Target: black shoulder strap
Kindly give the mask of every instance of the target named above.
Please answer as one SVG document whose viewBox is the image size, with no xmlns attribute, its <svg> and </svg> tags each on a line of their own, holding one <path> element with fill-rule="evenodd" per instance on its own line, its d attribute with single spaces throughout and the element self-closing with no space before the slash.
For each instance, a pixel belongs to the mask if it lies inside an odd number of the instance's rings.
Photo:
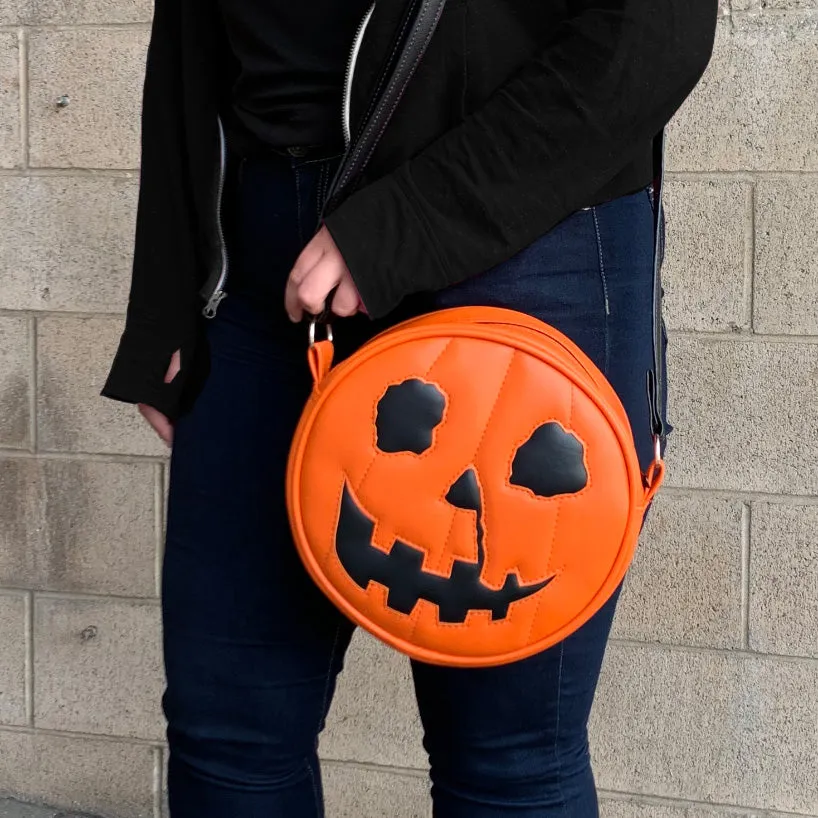
<svg viewBox="0 0 818 818">
<path fill-rule="evenodd" d="M 650 409 L 652 433 L 656 442 L 661 445 L 665 443 L 666 431 L 664 417 L 664 346 L 662 316 L 662 289 L 661 274 L 664 252 L 663 190 L 664 182 L 665 130 L 655 138 L 653 151 L 654 171 L 653 195 L 654 205 L 653 313 L 653 368 L 648 374 L 648 397 Z"/>
<path fill-rule="evenodd" d="M 358 136 L 348 148 L 326 198 L 327 206 L 331 207 L 333 203 L 354 180 L 358 179 L 366 167 L 380 139 L 427 48 L 437 27 L 447 0 L 420 0 L 413 23 L 403 38 L 402 51 L 379 99 L 374 101 L 372 112 L 367 121 L 363 123 Z"/>
</svg>

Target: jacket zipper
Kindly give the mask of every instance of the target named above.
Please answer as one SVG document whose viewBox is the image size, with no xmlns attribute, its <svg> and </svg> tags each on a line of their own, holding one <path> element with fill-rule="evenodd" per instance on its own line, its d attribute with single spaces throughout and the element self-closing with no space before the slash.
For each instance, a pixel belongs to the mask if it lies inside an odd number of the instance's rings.
<svg viewBox="0 0 818 818">
<path fill-rule="evenodd" d="M 221 118 L 217 116 L 220 144 L 220 154 L 219 177 L 216 201 L 216 222 L 221 258 L 221 266 L 217 282 L 203 310 L 203 315 L 209 319 L 215 318 L 219 305 L 227 295 L 224 288 L 226 283 L 229 265 L 228 256 L 222 221 L 222 204 L 226 173 L 227 154 L 225 133 Z"/>
<path fill-rule="evenodd" d="M 209 319 L 215 318 L 220 304 L 226 297 L 225 285 L 227 280 L 229 263 L 222 222 L 222 203 L 225 181 L 227 155 L 224 129 L 220 116 L 218 121 L 220 144 L 220 159 L 219 178 L 216 201 L 216 221 L 221 257 L 221 267 L 218 279 L 203 309 L 203 315 Z M 348 151 L 351 143 L 350 113 L 351 109 L 351 85 L 358 57 L 365 32 L 375 8 L 375 3 L 373 2 L 357 29 L 348 61 L 344 80 L 342 122 L 345 146 Z"/>
<path fill-rule="evenodd" d="M 344 140 L 346 149 L 349 149 L 351 142 L 351 84 L 363 39 L 365 33 L 375 8 L 375 3 L 373 2 L 357 29 L 347 66 L 343 90 L 343 100 L 342 119 Z"/>
</svg>

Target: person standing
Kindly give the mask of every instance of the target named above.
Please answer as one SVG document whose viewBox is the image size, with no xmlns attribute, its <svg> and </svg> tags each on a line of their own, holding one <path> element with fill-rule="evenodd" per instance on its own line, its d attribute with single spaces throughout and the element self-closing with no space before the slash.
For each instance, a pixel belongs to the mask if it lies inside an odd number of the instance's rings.
<svg viewBox="0 0 818 818">
<path fill-rule="evenodd" d="M 626 407 L 643 468 L 654 454 L 644 374 L 653 368 L 653 272 L 657 199 L 653 189 L 655 140 L 701 77 L 712 54 L 717 0 L 375 0 L 303 0 L 156 0 L 144 91 L 141 178 L 132 284 L 124 332 L 102 394 L 135 405 L 172 449 L 162 596 L 171 818 L 314 818 L 324 813 L 317 745 L 353 628 L 309 580 L 295 553 L 287 521 L 284 480 L 289 443 L 310 389 L 303 316 L 331 310 L 342 358 L 401 318 L 451 306 L 494 305 L 519 310 L 553 325 L 574 340 L 605 374 Z M 598 810 L 586 728 L 618 594 L 564 642 L 526 660 L 493 668 L 459 669 L 412 663 L 429 764 L 436 818 L 500 818 L 507 816 L 594 818 Z"/>
</svg>

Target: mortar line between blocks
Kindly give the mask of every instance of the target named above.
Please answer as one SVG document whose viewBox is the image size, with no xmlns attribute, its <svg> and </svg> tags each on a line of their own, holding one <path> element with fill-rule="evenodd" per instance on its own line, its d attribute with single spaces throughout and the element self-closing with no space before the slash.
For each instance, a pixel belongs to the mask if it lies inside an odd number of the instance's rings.
<svg viewBox="0 0 818 818">
<path fill-rule="evenodd" d="M 162 818 L 162 780 L 163 758 L 162 749 L 159 747 L 153 747 L 153 780 L 152 784 L 153 804 L 153 810 L 154 818 Z"/>
<path fill-rule="evenodd" d="M 37 453 L 38 445 L 38 324 L 36 316 L 31 316 L 28 321 L 29 351 L 30 358 L 29 363 L 30 375 L 29 398 L 29 452 L 33 455 Z"/>
<path fill-rule="evenodd" d="M 755 333 L 755 292 L 756 238 L 755 234 L 756 226 L 756 184 L 752 183 L 749 187 L 746 195 L 745 242 L 745 304 L 747 311 L 747 323 L 751 333 Z"/>
<path fill-rule="evenodd" d="M 68 460 L 84 462 L 113 463 L 119 463 L 128 465 L 158 463 L 164 462 L 166 455 L 106 454 L 102 453 L 75 451 L 57 451 L 41 450 L 35 453 L 26 449 L 18 449 L 6 447 L 0 447 L 0 457 L 7 459 Z"/>
<path fill-rule="evenodd" d="M 63 730 L 14 725 L 0 725 L 0 733 L 13 733 L 31 736 L 62 738 L 78 741 L 82 740 L 108 744 L 128 745 L 137 747 L 148 748 L 162 747 L 160 740 L 119 735 L 111 735 L 100 733 L 91 733 L 80 731 Z"/>
<path fill-rule="evenodd" d="M 22 170 L 27 170 L 29 165 L 29 90 L 28 49 L 28 36 L 26 28 L 19 28 L 18 35 L 19 79 L 20 83 L 20 130 L 21 148 Z"/>
<path fill-rule="evenodd" d="M 776 810 L 717 802 L 703 802 L 669 796 L 654 795 L 642 792 L 634 792 L 622 790 L 613 790 L 599 789 L 599 795 L 605 800 L 622 802 L 634 800 L 638 803 L 645 805 L 668 806 L 691 808 L 703 808 L 745 818 L 749 811 L 758 818 L 813 818 L 811 814 Z"/>
<path fill-rule="evenodd" d="M 814 180 L 818 177 L 818 170 L 683 170 L 667 171 L 667 179 L 671 182 L 696 182 L 700 183 L 721 181 L 732 182 L 779 181 L 790 181 L 807 179 Z"/>
<path fill-rule="evenodd" d="M 428 776 L 428 769 L 406 767 L 362 761 L 338 759 L 326 757 L 321 757 L 321 764 L 330 766 L 341 767 L 366 771 L 386 773 L 405 777 L 420 778 L 424 778 Z"/>
<path fill-rule="evenodd" d="M 34 617 L 34 606 L 33 591 L 28 591 L 25 596 L 25 671 L 25 683 L 24 697 L 27 726 L 34 728 L 34 627 L 33 623 Z"/>
<path fill-rule="evenodd" d="M 64 178 L 99 178 L 138 179 L 139 168 L 99 168 L 77 167 L 53 167 L 29 166 L 25 169 L 15 168 L 0 169 L 0 177 L 22 178 L 37 177 L 45 178 L 49 177 Z"/>
<path fill-rule="evenodd" d="M 143 605 L 154 608 L 159 606 L 159 600 L 153 596 L 142 597 L 119 595 L 102 591 L 96 592 L 37 590 L 33 592 L 38 599 L 45 600 L 82 602 L 111 603 L 134 605 Z M 2 587 L 0 591 L 16 593 L 27 593 L 30 589 L 7 585 Z"/>
<path fill-rule="evenodd" d="M 154 549 L 155 563 L 154 567 L 155 573 L 155 593 L 158 598 L 161 594 L 161 582 L 163 555 L 163 534 L 165 482 L 165 469 L 163 464 L 157 463 L 155 467 L 154 490 L 154 518 L 155 532 Z"/>
<path fill-rule="evenodd" d="M 804 344 L 818 344 L 818 335 L 790 334 L 769 334 L 745 332 L 736 333 L 732 332 L 721 333 L 717 332 L 700 332 L 685 330 L 670 330 L 669 334 L 672 339 L 694 340 L 711 342 L 744 343 L 756 343 L 760 342 L 773 343 Z"/>
<path fill-rule="evenodd" d="M 652 641 L 641 641 L 636 639 L 618 638 L 610 638 L 610 644 L 623 647 L 654 650 L 669 653 L 696 654 L 710 656 L 719 656 L 723 658 L 736 658 L 744 660 L 755 659 L 805 666 L 811 669 L 818 669 L 818 656 L 800 656 L 789 654 L 775 654 L 738 648 L 725 648 L 708 646 Z"/>
<path fill-rule="evenodd" d="M 741 620 L 742 646 L 745 651 L 750 651 L 750 573 L 752 508 L 750 504 L 746 502 L 742 506 L 741 529 L 741 579 L 742 583 L 741 594 Z"/>
<path fill-rule="evenodd" d="M 25 23 L 14 25 L 0 25 L 0 32 L 17 30 L 22 25 L 31 32 L 65 32 L 88 31 L 126 31 L 135 29 L 149 31 L 151 23 L 147 20 L 145 21 L 117 22 L 89 23 L 73 23 L 69 24 L 51 23 Z"/>
<path fill-rule="evenodd" d="M 751 502 L 756 500 L 770 503 L 789 504 L 801 506 L 813 506 L 818 504 L 818 496 L 812 495 L 792 495 L 769 493 L 758 491 L 749 491 L 675 485 L 670 484 L 662 487 L 662 493 L 670 496 L 681 497 L 700 497 L 729 500 L 739 502 Z"/>
</svg>

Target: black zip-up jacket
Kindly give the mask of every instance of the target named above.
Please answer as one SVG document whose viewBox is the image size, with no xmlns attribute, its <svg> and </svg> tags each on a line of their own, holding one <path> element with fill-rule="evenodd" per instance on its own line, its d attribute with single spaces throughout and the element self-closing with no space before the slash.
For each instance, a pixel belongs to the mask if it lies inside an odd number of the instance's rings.
<svg viewBox="0 0 818 818">
<path fill-rule="evenodd" d="M 409 294 L 443 288 L 507 260 L 574 211 L 638 190 L 652 181 L 652 143 L 704 73 L 712 51 L 717 11 L 717 0 L 448 0 L 432 39 L 363 172 L 333 199 L 324 220 L 344 257 L 371 317 L 383 317 Z M 214 0 L 156 0 L 144 90 L 141 176 L 132 282 L 125 329 L 102 395 L 123 401 L 147 403 L 174 419 L 191 406 L 209 370 L 202 312 L 218 281 L 223 262 L 218 217 L 220 143 L 218 113 L 235 71 Z M 350 90 L 352 146 L 369 119 L 401 51 L 417 33 L 427 0 L 378 0 L 363 37 Z M 170 385 L 163 382 L 173 352 L 181 348 L 181 371 Z"/>
</svg>

